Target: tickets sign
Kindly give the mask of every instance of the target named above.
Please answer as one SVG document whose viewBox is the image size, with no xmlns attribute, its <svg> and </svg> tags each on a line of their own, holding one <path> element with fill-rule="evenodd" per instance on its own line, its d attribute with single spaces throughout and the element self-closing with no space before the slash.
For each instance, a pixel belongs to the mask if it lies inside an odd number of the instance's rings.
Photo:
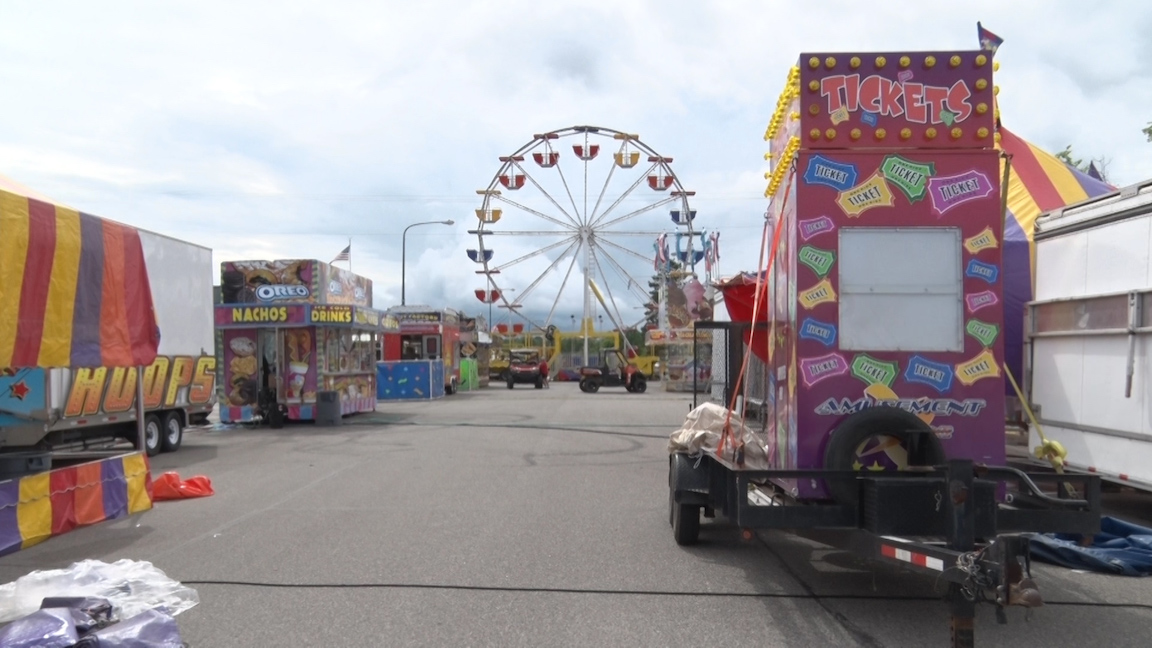
<svg viewBox="0 0 1152 648">
<path fill-rule="evenodd" d="M 994 125 L 992 70 L 991 53 L 982 51 L 948 51 L 941 52 L 869 53 L 807 53 L 800 56 L 800 106 L 802 142 L 806 148 L 992 148 Z"/>
</svg>

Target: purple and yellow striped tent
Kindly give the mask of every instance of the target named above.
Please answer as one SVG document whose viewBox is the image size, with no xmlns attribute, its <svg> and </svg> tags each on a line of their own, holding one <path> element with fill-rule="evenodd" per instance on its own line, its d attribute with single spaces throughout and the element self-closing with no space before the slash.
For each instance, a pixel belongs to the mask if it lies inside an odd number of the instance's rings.
<svg viewBox="0 0 1152 648">
<path fill-rule="evenodd" d="M 156 357 L 159 338 L 144 255 L 137 229 L 92 216 L 56 203 L 0 175 L 0 370 L 65 367 L 122 367 L 150 365 Z M 152 508 L 150 470 L 145 452 L 133 453 L 0 482 L 0 555 L 26 548 L 73 529 Z"/>
<path fill-rule="evenodd" d="M 1114 190 L 1111 186 L 1067 165 L 1055 157 L 1000 126 L 1001 141 L 998 145 L 1011 159 L 1008 189 L 1003 258 L 1005 332 L 1005 357 L 1009 368 L 1019 381 L 1022 375 L 1023 355 L 1023 321 L 1025 304 L 1032 299 L 1035 279 L 1035 250 L 1033 235 L 1037 218 L 1042 213 Z M 1010 385 L 1005 385 L 1009 395 L 1015 395 Z"/>
<path fill-rule="evenodd" d="M 150 287 L 139 233 L 133 228 L 56 204 L 4 178 L 0 183 L 0 367 L 114 367 L 150 365 L 155 358 L 159 341 Z"/>
</svg>

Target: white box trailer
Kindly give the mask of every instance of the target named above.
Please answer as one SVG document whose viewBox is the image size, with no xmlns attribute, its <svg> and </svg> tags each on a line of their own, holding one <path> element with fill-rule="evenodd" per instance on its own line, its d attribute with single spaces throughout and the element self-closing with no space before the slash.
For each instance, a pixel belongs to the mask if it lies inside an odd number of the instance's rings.
<svg viewBox="0 0 1152 648">
<path fill-rule="evenodd" d="M 1029 352 L 1028 391 L 1045 436 L 1065 446 L 1069 468 L 1099 474 L 1106 479 L 1152 490 L 1152 179 L 1043 215 L 1036 224 L 1036 299 L 1027 306 Z M 1028 445 L 1033 449 L 1040 444 L 1039 434 L 1032 428 Z"/>
<path fill-rule="evenodd" d="M 160 337 L 158 355 L 154 363 L 144 370 L 144 393 L 147 454 L 179 449 L 186 425 L 205 422 L 216 403 L 216 365 L 213 314 L 212 252 L 209 248 L 139 229 Z M 121 439 L 136 441 L 136 368 L 39 369 L 7 370 L 9 382 L 15 377 L 31 391 L 21 401 L 19 412 L 7 408 L 0 397 L 0 452 L 88 448 Z"/>
</svg>

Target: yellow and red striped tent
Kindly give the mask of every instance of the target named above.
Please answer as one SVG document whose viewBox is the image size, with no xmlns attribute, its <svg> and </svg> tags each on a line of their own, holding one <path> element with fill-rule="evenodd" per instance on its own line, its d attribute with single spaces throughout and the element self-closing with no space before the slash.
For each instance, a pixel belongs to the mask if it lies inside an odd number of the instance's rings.
<svg viewBox="0 0 1152 648">
<path fill-rule="evenodd" d="M 1067 165 L 1053 155 L 1032 144 L 1001 126 L 998 130 L 1001 137 L 998 146 L 1010 159 L 1002 270 L 1005 304 L 1005 357 L 1010 369 L 1018 379 L 1022 374 L 1023 352 L 1023 317 L 1025 304 L 1032 299 L 1035 276 L 1035 248 L 1033 238 L 1036 221 L 1040 214 L 1114 190 L 1110 185 Z"/>
<path fill-rule="evenodd" d="M 151 365 L 156 356 L 159 337 L 141 241 L 137 229 L 65 207 L 0 175 L 0 367 L 111 367 Z"/>
</svg>

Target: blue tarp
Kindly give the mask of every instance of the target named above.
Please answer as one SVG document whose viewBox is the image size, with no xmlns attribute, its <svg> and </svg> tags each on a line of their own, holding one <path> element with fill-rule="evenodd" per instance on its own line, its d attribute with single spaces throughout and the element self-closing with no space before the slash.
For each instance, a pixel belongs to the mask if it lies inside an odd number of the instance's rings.
<svg viewBox="0 0 1152 648">
<path fill-rule="evenodd" d="M 1078 544 L 1079 536 L 1067 534 L 1038 534 L 1032 537 L 1030 544 L 1032 558 L 1066 567 L 1129 576 L 1144 576 L 1152 574 L 1152 530 L 1110 517 L 1102 517 L 1101 522 L 1101 532 L 1093 537 L 1092 545 L 1085 547 Z"/>
</svg>

